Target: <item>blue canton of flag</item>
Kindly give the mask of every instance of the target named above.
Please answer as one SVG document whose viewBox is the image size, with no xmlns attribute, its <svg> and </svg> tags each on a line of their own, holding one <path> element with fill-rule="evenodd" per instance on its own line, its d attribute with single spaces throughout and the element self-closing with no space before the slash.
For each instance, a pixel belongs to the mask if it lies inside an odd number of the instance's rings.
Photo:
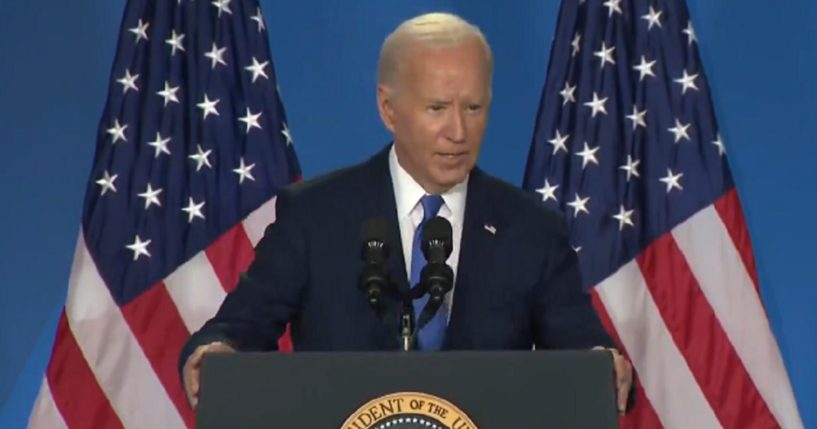
<svg viewBox="0 0 817 429">
<path fill-rule="evenodd" d="M 648 0 L 622 2 L 616 1 L 565 1 L 562 8 L 525 174 L 524 188 L 539 193 L 546 204 L 565 212 L 573 245 L 579 252 L 586 287 L 594 286 L 632 259 L 652 241 L 715 200 L 733 186 L 711 105 L 709 90 L 697 53 L 695 33 L 682 1 L 664 1 L 660 11 Z M 622 13 L 625 8 L 633 13 Z"/>
<path fill-rule="evenodd" d="M 120 38 L 108 100 L 100 125 L 97 150 L 85 201 L 82 226 L 92 254 L 117 303 L 125 304 L 164 277 L 276 194 L 276 190 L 301 176 L 278 91 L 263 20 L 256 1 L 141 1 L 129 1 L 124 21 L 129 27 Z"/>
</svg>

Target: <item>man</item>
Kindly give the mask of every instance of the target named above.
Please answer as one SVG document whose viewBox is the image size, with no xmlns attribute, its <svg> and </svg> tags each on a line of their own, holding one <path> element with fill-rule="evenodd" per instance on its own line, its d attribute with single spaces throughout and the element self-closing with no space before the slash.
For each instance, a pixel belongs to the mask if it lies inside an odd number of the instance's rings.
<svg viewBox="0 0 817 429">
<path fill-rule="evenodd" d="M 391 221 L 391 256 L 388 263 L 388 275 L 404 289 L 416 284 L 424 261 L 415 238 L 427 220 L 436 214 L 449 220 L 453 227 L 453 251 L 447 262 L 455 271 L 455 284 L 439 313 L 419 333 L 419 349 L 524 349 L 609 347 L 611 343 L 581 286 L 576 256 L 569 245 L 564 221 L 535 198 L 475 168 L 491 103 L 492 53 L 479 29 L 451 14 L 427 14 L 402 23 L 384 42 L 378 68 L 377 104 L 382 120 L 394 136 L 394 143 L 364 163 L 282 191 L 277 199 L 277 219 L 257 246 L 255 259 L 215 316 L 193 335 L 179 358 L 186 390 L 194 407 L 197 401 L 199 367 L 203 353 L 242 350 L 273 350 L 289 322 L 295 350 L 398 350 L 397 332 L 374 313 L 356 286 L 361 267 L 359 230 L 366 219 L 383 218 Z M 620 410 L 624 410 L 632 379 L 631 366 L 613 350 Z"/>
</svg>

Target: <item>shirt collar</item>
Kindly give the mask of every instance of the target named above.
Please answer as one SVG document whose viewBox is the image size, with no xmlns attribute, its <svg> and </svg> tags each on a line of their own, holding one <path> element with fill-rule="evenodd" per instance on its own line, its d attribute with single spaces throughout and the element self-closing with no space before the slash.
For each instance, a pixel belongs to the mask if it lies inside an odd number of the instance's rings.
<svg viewBox="0 0 817 429">
<path fill-rule="evenodd" d="M 394 189 L 395 200 L 397 207 L 398 218 L 402 218 L 409 215 L 419 202 L 422 197 L 427 193 L 401 165 L 398 161 L 394 145 L 392 145 L 389 154 L 389 164 L 391 177 Z M 465 204 L 469 174 L 465 179 L 448 190 L 441 195 L 444 201 L 445 205 L 450 211 L 453 219 L 461 222 L 464 216 Z"/>
</svg>

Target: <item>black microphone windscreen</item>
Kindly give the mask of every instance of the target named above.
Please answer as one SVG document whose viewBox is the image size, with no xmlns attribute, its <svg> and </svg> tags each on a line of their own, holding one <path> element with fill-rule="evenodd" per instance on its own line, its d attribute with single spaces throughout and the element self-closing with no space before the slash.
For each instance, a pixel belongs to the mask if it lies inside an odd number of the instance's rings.
<svg viewBox="0 0 817 429">
<path fill-rule="evenodd" d="M 422 241 L 427 242 L 431 240 L 441 240 L 449 243 L 452 239 L 452 227 L 449 221 L 442 217 L 436 216 L 428 221 L 424 227 Z"/>
<path fill-rule="evenodd" d="M 421 247 L 423 253 L 429 263 L 444 263 L 452 252 L 453 246 L 453 238 L 452 227 L 449 221 L 441 217 L 437 216 L 429 220 L 423 228 Z"/>
<path fill-rule="evenodd" d="M 386 219 L 382 218 L 373 218 L 367 220 L 364 224 L 361 231 L 361 238 L 363 242 L 376 241 L 381 241 L 385 243 L 387 241 L 388 233 L 388 223 Z"/>
<path fill-rule="evenodd" d="M 389 232 L 388 221 L 384 218 L 373 218 L 367 220 L 362 227 L 361 232 L 361 239 L 362 243 L 361 252 L 361 256 L 365 261 L 383 263 L 389 255 Z"/>
</svg>

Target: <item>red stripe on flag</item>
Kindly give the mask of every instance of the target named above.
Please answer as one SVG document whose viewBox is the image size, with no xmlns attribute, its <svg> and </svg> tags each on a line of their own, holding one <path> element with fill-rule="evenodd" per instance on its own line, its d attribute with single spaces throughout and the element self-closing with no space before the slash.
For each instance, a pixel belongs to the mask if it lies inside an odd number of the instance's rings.
<svg viewBox="0 0 817 429">
<path fill-rule="evenodd" d="M 254 251 L 251 243 L 241 223 L 235 226 L 226 232 L 207 247 L 205 251 L 212 266 L 224 289 L 228 292 L 235 288 L 239 279 L 240 273 L 246 271 L 254 257 Z"/>
<path fill-rule="evenodd" d="M 634 408 L 619 418 L 619 426 L 621 429 L 662 428 L 661 423 L 642 387 L 635 377 L 635 389 Z M 621 341 L 610 317 L 596 291 L 592 290 L 591 294 L 592 302 L 601 321 L 605 329 L 609 333 L 617 347 L 629 361 L 629 356 Z"/>
<path fill-rule="evenodd" d="M 779 427 L 761 397 L 702 292 L 683 255 L 670 234 L 664 234 L 636 258 L 649 290 L 666 326 L 722 426 L 727 429 L 752 427 L 756 428 Z"/>
<path fill-rule="evenodd" d="M 289 352 L 293 351 L 293 347 L 291 337 L 291 325 L 287 323 L 286 329 L 283 335 L 279 338 L 278 343 L 278 350 L 282 352 Z"/>
<path fill-rule="evenodd" d="M 69 327 L 64 310 L 59 320 L 53 352 L 46 373 L 47 378 L 54 402 L 68 427 L 73 428 L 123 428 L 122 424 L 112 407 L 107 397 L 100 387 L 93 373 L 87 363 Z"/>
<path fill-rule="evenodd" d="M 759 285 L 749 232 L 747 228 L 738 194 L 735 188 L 733 188 L 715 202 L 714 206 L 716 211 L 724 224 L 743 262 L 747 272 L 752 280 L 759 295 Z"/>
<path fill-rule="evenodd" d="M 194 428 L 194 414 L 188 403 L 178 374 L 177 367 L 180 351 L 190 334 L 187 330 L 174 304 L 163 283 L 158 283 L 127 304 L 121 307 L 124 317 L 157 376 L 188 428 Z"/>
</svg>

